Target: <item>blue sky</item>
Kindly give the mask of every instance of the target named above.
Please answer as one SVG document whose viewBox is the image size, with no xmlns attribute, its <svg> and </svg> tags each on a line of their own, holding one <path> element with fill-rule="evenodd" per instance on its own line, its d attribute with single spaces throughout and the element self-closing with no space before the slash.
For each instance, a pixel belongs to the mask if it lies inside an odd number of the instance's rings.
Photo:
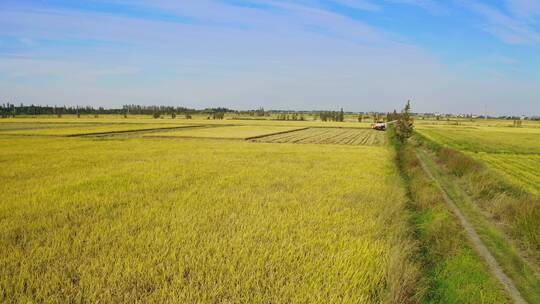
<svg viewBox="0 0 540 304">
<path fill-rule="evenodd" d="M 392 111 L 411 98 L 415 111 L 426 112 L 482 113 L 487 105 L 489 114 L 540 114 L 540 0 L 449 0 L 445 1 L 425 0 L 198 0 L 188 1 L 156 0 L 82 1 L 52 0 L 48 1 L 2 0 L 0 4 L 0 102 L 69 105 L 119 106 L 123 104 L 167 104 L 201 108 L 220 106 L 242 109 L 262 107 L 270 109 L 344 109 L 354 111 Z"/>
</svg>

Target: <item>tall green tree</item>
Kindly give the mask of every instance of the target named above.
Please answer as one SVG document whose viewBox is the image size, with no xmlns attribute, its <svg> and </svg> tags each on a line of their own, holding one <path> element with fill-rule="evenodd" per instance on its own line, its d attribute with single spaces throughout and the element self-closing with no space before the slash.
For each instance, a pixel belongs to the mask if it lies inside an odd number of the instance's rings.
<svg viewBox="0 0 540 304">
<path fill-rule="evenodd" d="M 414 122 L 411 116 L 411 104 L 409 99 L 404 108 L 399 115 L 396 124 L 396 136 L 401 142 L 405 142 L 412 134 L 414 129 Z"/>
</svg>

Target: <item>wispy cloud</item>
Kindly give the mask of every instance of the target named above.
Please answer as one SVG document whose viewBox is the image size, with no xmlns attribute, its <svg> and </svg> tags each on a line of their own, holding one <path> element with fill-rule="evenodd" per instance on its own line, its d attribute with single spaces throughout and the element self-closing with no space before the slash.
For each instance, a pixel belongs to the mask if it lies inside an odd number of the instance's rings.
<svg viewBox="0 0 540 304">
<path fill-rule="evenodd" d="M 537 23 L 538 20 L 536 20 L 540 15 L 540 1 L 536 0 L 506 0 L 506 4 L 510 12 L 517 17 L 525 19 L 532 22 Z"/>
<path fill-rule="evenodd" d="M 381 6 L 374 3 L 370 1 L 358 0 L 334 0 L 334 2 L 339 4 L 345 6 L 356 9 L 370 11 L 379 11 L 383 8 Z"/>
<path fill-rule="evenodd" d="M 389 3 L 393 3 L 411 5 L 423 8 L 429 10 L 427 11 L 435 12 L 439 12 L 443 10 L 444 10 L 444 6 L 442 5 L 438 2 L 431 0 L 384 0 Z"/>
<path fill-rule="evenodd" d="M 521 0 L 509 0 L 508 2 L 512 7 L 515 15 L 506 13 L 501 9 L 476 1 L 461 1 L 462 4 L 469 9 L 482 17 L 484 21 L 482 26 L 485 31 L 490 33 L 502 41 L 509 44 L 540 44 L 540 33 L 531 25 L 530 20 L 522 18 L 528 5 L 524 4 L 527 1 Z"/>
</svg>

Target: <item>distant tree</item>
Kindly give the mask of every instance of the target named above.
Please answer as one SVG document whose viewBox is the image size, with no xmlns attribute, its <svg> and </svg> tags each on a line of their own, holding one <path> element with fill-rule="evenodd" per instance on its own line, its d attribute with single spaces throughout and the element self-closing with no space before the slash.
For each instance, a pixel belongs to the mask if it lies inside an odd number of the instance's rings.
<svg viewBox="0 0 540 304">
<path fill-rule="evenodd" d="M 386 120 L 389 121 L 393 121 L 398 119 L 399 115 L 395 109 L 394 110 L 392 113 L 388 113 L 387 116 Z"/>
<path fill-rule="evenodd" d="M 363 116 L 364 115 L 360 114 L 358 116 L 358 122 L 362 122 Z"/>
<path fill-rule="evenodd" d="M 153 113 L 153 118 L 155 119 L 160 118 L 161 114 L 157 111 Z"/>
<path fill-rule="evenodd" d="M 176 113 L 173 112 L 171 115 L 171 118 L 174 119 L 176 118 Z"/>
<path fill-rule="evenodd" d="M 224 119 L 225 112 L 214 112 L 212 116 L 212 118 L 215 120 L 216 119 L 220 120 Z"/>
<path fill-rule="evenodd" d="M 191 119 L 193 117 L 189 114 L 185 114 L 185 118 L 187 119 Z"/>
</svg>

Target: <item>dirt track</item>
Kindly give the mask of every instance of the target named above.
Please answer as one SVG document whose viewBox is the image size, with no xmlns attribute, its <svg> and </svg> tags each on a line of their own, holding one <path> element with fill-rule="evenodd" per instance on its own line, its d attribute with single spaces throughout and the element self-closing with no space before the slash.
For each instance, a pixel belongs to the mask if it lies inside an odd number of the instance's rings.
<svg viewBox="0 0 540 304">
<path fill-rule="evenodd" d="M 523 298 L 511 279 L 504 273 L 502 269 L 488 249 L 483 243 L 472 225 L 468 222 L 454 202 L 449 196 L 434 176 L 418 153 L 416 155 L 423 170 L 429 178 L 433 180 L 443 197 L 445 202 L 454 215 L 457 217 L 467 236 L 471 243 L 472 247 L 485 262 L 495 278 L 503 285 L 509 296 L 514 302 L 519 304 L 523 303 L 527 303 Z"/>
</svg>

